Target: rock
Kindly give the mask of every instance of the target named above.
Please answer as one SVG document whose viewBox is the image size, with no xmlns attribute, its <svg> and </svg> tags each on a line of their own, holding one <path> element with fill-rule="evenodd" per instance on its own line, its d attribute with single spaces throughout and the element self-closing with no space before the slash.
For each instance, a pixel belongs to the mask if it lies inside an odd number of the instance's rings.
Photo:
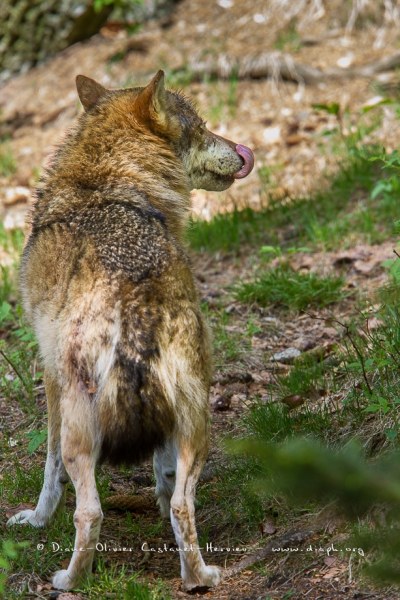
<svg viewBox="0 0 400 600">
<path fill-rule="evenodd" d="M 273 519 L 271 518 L 266 518 L 263 522 L 259 524 L 259 528 L 261 533 L 263 536 L 268 535 L 272 535 L 277 532 L 277 528 Z"/>
<path fill-rule="evenodd" d="M 301 355 L 301 351 L 296 348 L 288 348 L 284 350 L 276 353 L 271 357 L 272 362 L 273 361 L 280 362 L 285 364 L 289 364 L 293 363 L 295 359 Z"/>
<path fill-rule="evenodd" d="M 349 53 L 339 58 L 336 62 L 337 66 L 342 67 L 340 68 L 346 69 L 348 68 L 353 64 L 354 60 L 354 55 L 351 51 Z"/>
<path fill-rule="evenodd" d="M 23 229 L 25 225 L 26 221 L 26 210 L 21 211 L 16 211 L 8 212 L 4 218 L 3 223 L 4 229 L 7 230 Z"/>
<path fill-rule="evenodd" d="M 285 140 L 287 145 L 289 146 L 293 146 L 299 144 L 305 140 L 306 138 L 302 135 L 297 133 L 293 133 L 293 134 L 288 135 Z"/>
<path fill-rule="evenodd" d="M 264 129 L 263 134 L 263 141 L 269 145 L 277 144 L 281 142 L 281 130 L 280 126 L 271 126 L 273 127 L 268 127 Z"/>
<path fill-rule="evenodd" d="M 4 190 L 3 201 L 6 206 L 9 206 L 21 202 L 28 202 L 31 196 L 31 191 L 29 188 L 22 186 L 18 186 L 14 187 L 9 187 Z"/>
<path fill-rule="evenodd" d="M 228 394 L 223 394 L 219 396 L 218 396 L 215 401 L 214 400 L 213 407 L 214 411 L 226 411 L 230 409 L 231 407 L 231 396 Z"/>
<path fill-rule="evenodd" d="M 291 410 L 300 406 L 304 404 L 305 400 L 302 396 L 295 394 L 282 398 L 281 402 L 284 404 Z"/>
</svg>

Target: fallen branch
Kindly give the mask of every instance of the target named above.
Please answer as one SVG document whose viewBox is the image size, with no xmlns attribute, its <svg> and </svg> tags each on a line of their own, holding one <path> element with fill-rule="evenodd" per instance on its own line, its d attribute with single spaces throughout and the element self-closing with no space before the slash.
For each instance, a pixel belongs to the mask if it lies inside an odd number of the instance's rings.
<svg viewBox="0 0 400 600">
<path fill-rule="evenodd" d="M 276 555 L 278 553 L 277 549 L 284 549 L 301 543 L 312 536 L 318 530 L 314 528 L 314 529 L 299 531 L 290 531 L 271 540 L 267 545 L 256 552 L 255 554 L 245 557 L 237 563 L 225 570 L 224 574 L 224 578 L 229 578 L 272 555 Z"/>
<path fill-rule="evenodd" d="M 241 79 L 257 79 L 270 78 L 307 84 L 313 84 L 331 79 L 340 79 L 360 77 L 371 77 L 379 73 L 395 69 L 400 66 L 400 51 L 389 57 L 374 61 L 358 67 L 344 69 L 340 68 L 332 68 L 324 70 L 296 62 L 290 54 L 275 51 L 271 52 L 264 52 L 256 56 L 237 59 L 222 53 L 217 58 L 209 57 L 203 60 L 193 60 L 187 67 L 194 81 L 201 81 L 207 77 L 222 79 L 227 79 L 234 77 Z M 183 69 L 177 69 L 178 72 Z"/>
</svg>

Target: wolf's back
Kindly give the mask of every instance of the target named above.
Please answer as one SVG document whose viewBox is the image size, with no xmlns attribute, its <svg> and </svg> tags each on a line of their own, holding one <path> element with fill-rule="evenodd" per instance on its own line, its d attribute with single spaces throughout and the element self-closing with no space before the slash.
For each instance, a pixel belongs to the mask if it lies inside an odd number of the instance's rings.
<svg viewBox="0 0 400 600">
<path fill-rule="evenodd" d="M 113 202 L 98 206 L 87 206 L 66 215 L 62 221 L 40 223 L 35 226 L 24 257 L 23 278 L 29 281 L 27 288 L 33 321 L 46 367 L 62 382 L 63 392 L 82 399 L 96 411 L 101 442 L 100 457 L 115 463 L 139 461 L 147 456 L 171 434 L 175 424 L 173 407 L 159 378 L 152 367 L 160 354 L 160 341 L 165 332 L 166 324 L 179 318 L 179 311 L 196 298 L 187 260 L 170 236 L 161 215 L 153 207 L 133 206 L 124 202 Z M 42 268 L 54 277 L 51 283 L 35 276 Z M 174 282 L 177 271 L 183 274 L 183 284 Z M 49 251 L 53 244 L 55 248 L 53 257 Z"/>
</svg>

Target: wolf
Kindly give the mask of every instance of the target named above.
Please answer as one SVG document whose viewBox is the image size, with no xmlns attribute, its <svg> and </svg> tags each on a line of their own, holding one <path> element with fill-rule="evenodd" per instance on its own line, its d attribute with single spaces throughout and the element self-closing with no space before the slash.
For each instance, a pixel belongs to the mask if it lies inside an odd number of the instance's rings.
<svg viewBox="0 0 400 600">
<path fill-rule="evenodd" d="M 66 482 L 72 480 L 76 494 L 74 551 L 67 569 L 57 571 L 51 580 L 54 588 L 68 591 L 90 574 L 103 516 L 95 481 L 95 465 L 106 460 L 113 464 L 135 464 L 154 454 L 155 490 L 162 517 L 170 517 L 179 551 L 184 590 L 218 585 L 221 575 L 219 568 L 205 565 L 199 548 L 195 524 L 194 497 L 196 484 L 207 456 L 209 422 L 208 399 L 211 369 L 209 335 L 202 314 L 184 239 L 192 188 L 221 191 L 251 172 L 255 161 L 251 149 L 211 133 L 188 99 L 179 93 L 165 89 L 164 73 L 160 70 L 146 87 L 110 90 L 88 77 L 78 75 L 75 83 L 84 111 L 75 127 L 61 144 L 38 187 L 29 236 L 23 254 L 21 266 L 21 287 L 25 309 L 36 333 L 44 366 L 44 380 L 48 406 L 48 448 L 43 487 L 35 510 L 23 510 L 8 520 L 9 525 L 24 523 L 43 528 L 52 518 L 61 500 Z"/>
</svg>

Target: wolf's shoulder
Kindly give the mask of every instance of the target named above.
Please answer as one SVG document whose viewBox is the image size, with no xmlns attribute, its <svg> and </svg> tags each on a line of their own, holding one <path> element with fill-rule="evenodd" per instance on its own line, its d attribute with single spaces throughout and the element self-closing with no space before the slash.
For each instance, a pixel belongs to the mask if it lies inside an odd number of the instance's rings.
<svg viewBox="0 0 400 600">
<path fill-rule="evenodd" d="M 173 259 L 182 254 L 169 233 L 163 214 L 149 204 L 142 206 L 133 205 L 128 202 L 117 202 L 113 201 L 97 207 L 89 207 L 74 214 L 71 219 L 70 223 L 79 237 L 86 236 L 90 238 L 103 265 L 111 272 L 122 271 L 133 281 L 139 281 L 151 276 L 158 276 L 168 267 Z"/>
</svg>

